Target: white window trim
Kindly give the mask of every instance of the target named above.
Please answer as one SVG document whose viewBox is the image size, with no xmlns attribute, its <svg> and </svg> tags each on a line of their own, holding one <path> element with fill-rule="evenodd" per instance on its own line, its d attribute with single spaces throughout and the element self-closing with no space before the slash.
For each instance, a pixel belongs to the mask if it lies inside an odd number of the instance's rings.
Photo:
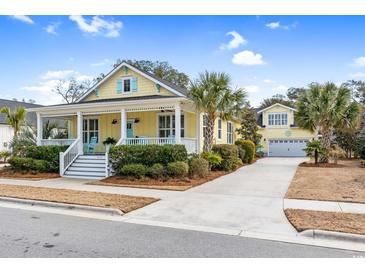
<svg viewBox="0 0 365 274">
<path fill-rule="evenodd" d="M 132 93 L 132 81 L 133 77 L 131 76 L 127 76 L 129 77 L 123 77 L 121 78 L 122 82 L 122 94 L 125 93 L 127 94 Z M 126 80 L 130 80 L 130 91 L 124 91 L 124 81 Z"/>
<path fill-rule="evenodd" d="M 172 123 L 172 116 L 176 115 L 175 114 L 174 112 L 169 113 L 163 112 L 158 112 L 156 118 L 157 116 L 156 123 L 156 137 L 160 137 L 159 134 L 159 117 L 162 116 L 170 116 L 170 123 Z M 181 136 L 181 138 L 185 138 L 186 134 L 186 116 L 184 112 L 181 112 L 181 116 L 184 116 L 184 123 L 181 124 L 180 129 L 181 131 L 183 128 L 184 132 L 184 136 Z M 176 126 L 176 121 L 175 122 L 175 128 Z M 176 127 L 175 129 L 175 134 L 176 132 Z M 176 117 L 174 118 L 176 119 Z M 173 138 L 172 136 L 171 138 Z"/>
<path fill-rule="evenodd" d="M 83 141 L 83 136 L 85 131 L 84 130 L 83 126 L 84 120 L 87 120 L 88 122 L 88 128 L 86 132 L 88 132 L 88 136 L 89 138 L 90 128 L 89 120 L 97 120 L 98 122 L 98 128 L 97 133 L 98 131 L 98 136 L 96 145 L 99 145 L 100 143 L 101 132 L 100 127 L 100 118 L 98 117 L 83 117 L 82 122 L 82 139 Z"/>
<path fill-rule="evenodd" d="M 288 127 L 289 125 L 289 113 L 287 112 L 269 112 L 271 113 L 267 113 L 267 126 L 270 127 Z M 270 122 L 270 115 L 274 115 L 273 121 L 275 124 L 275 116 L 276 114 L 283 115 L 285 114 L 287 117 L 286 121 L 288 122 L 285 124 L 276 125 L 274 124 L 270 125 L 269 120 Z M 282 121 L 282 116 L 280 116 L 280 124 Z"/>
<path fill-rule="evenodd" d="M 234 132 L 233 123 L 229 121 L 227 121 L 227 144 L 233 144 L 234 142 Z M 233 131 L 229 132 L 228 128 L 229 130 L 229 125 L 231 125 L 231 130 Z M 231 143 L 230 141 L 231 138 Z"/>
<path fill-rule="evenodd" d="M 218 131 L 217 132 L 217 138 L 218 140 L 222 140 L 222 124 L 223 126 L 222 119 L 220 118 L 218 118 L 217 127 Z M 220 127 L 219 125 L 220 123 Z"/>
</svg>

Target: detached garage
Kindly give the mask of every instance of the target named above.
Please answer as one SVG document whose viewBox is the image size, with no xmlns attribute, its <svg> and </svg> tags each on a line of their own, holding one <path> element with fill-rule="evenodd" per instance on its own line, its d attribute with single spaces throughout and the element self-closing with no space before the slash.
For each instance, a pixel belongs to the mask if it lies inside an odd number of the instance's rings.
<svg viewBox="0 0 365 274">
<path fill-rule="evenodd" d="M 268 141 L 268 156 L 271 157 L 306 157 L 306 153 L 302 150 L 305 148 L 308 141 L 307 139 L 271 139 L 269 140 Z"/>
</svg>

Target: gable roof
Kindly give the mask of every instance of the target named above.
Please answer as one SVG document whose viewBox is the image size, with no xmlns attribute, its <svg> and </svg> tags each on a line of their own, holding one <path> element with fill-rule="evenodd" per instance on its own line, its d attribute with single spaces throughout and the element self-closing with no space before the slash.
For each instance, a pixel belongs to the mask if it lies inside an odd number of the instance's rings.
<svg viewBox="0 0 365 274">
<path fill-rule="evenodd" d="M 12 111 L 16 109 L 17 107 L 22 106 L 25 108 L 29 108 L 40 107 L 43 105 L 29 103 L 17 101 L 12 100 L 0 99 L 0 108 L 5 107 L 3 106 L 8 106 Z M 32 124 L 36 124 L 36 114 L 34 113 L 27 112 L 26 115 L 26 120 Z M 6 114 L 0 113 L 0 124 L 7 124 L 6 119 Z"/>
<path fill-rule="evenodd" d="M 265 108 L 261 108 L 261 109 L 257 111 L 258 114 L 263 112 L 267 110 L 276 106 L 280 106 L 284 108 L 291 109 L 289 110 L 297 111 L 296 109 L 285 105 L 278 103 L 274 103 L 276 104 L 273 104 Z"/>
<path fill-rule="evenodd" d="M 140 74 L 146 78 L 156 83 L 175 94 L 179 96 L 186 97 L 187 97 L 188 91 L 184 88 L 176 85 L 168 81 L 162 79 L 151 73 L 142 70 L 126 62 L 123 62 L 120 64 L 112 70 L 100 81 L 91 87 L 83 96 L 79 98 L 76 102 L 80 102 L 81 101 L 85 98 L 94 90 L 98 87 L 105 82 L 120 69 L 125 66 L 134 71 Z"/>
</svg>

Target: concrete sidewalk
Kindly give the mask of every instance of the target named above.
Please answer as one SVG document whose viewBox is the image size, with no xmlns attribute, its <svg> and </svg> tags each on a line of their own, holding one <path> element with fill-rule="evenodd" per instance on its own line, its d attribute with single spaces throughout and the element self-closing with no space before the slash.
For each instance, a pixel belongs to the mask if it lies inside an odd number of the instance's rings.
<svg viewBox="0 0 365 274">
<path fill-rule="evenodd" d="M 284 199 L 284 209 L 290 208 L 295 209 L 313 210 L 317 211 L 321 211 L 340 212 L 346 213 L 365 214 L 365 204 L 360 203 L 342 202 L 321 201 L 313 200 L 288 199 Z"/>
</svg>

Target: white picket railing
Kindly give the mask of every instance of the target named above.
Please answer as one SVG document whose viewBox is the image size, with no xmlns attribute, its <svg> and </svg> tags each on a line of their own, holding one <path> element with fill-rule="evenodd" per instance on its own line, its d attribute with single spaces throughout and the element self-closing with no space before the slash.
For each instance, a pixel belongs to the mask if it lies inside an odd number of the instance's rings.
<svg viewBox="0 0 365 274">
<path fill-rule="evenodd" d="M 184 144 L 188 153 L 196 153 L 197 151 L 197 139 L 195 138 L 181 138 L 181 144 Z"/>
<path fill-rule="evenodd" d="M 105 176 L 106 178 L 109 177 L 110 174 L 109 169 L 110 171 L 109 166 L 109 155 L 108 151 L 106 151 L 105 156 Z"/>
<path fill-rule="evenodd" d="M 41 142 L 41 146 L 56 145 L 62 146 L 65 145 L 70 145 L 76 140 L 74 139 L 42 139 Z"/>
<path fill-rule="evenodd" d="M 65 152 L 60 152 L 60 175 L 62 176 L 67 169 L 77 157 L 79 154 L 79 148 L 81 140 L 81 138 L 77 138 L 68 148 Z"/>
</svg>

